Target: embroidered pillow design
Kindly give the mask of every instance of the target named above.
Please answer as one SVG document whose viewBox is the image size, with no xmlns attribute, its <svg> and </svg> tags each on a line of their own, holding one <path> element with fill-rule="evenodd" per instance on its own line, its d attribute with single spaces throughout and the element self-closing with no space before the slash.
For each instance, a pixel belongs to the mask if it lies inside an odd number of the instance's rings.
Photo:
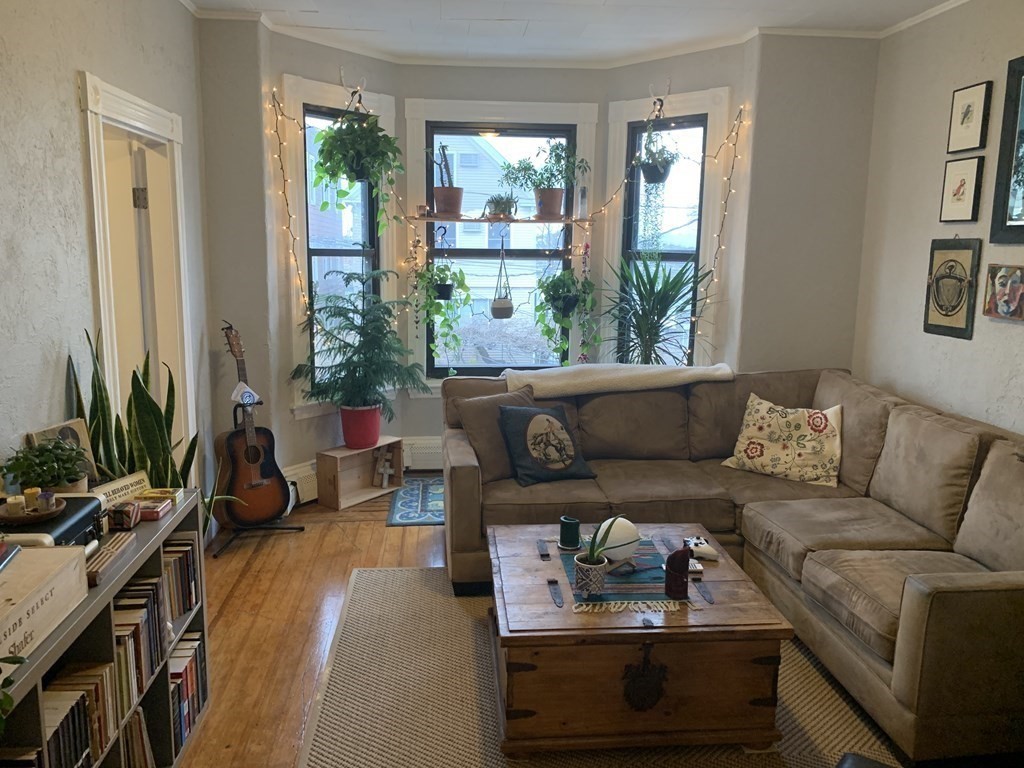
<svg viewBox="0 0 1024 768">
<path fill-rule="evenodd" d="M 825 411 L 780 407 L 751 394 L 748 400 L 742 428 L 732 457 L 723 462 L 724 466 L 807 483 L 837 487 L 841 455 L 841 406 L 836 406 Z"/>
</svg>

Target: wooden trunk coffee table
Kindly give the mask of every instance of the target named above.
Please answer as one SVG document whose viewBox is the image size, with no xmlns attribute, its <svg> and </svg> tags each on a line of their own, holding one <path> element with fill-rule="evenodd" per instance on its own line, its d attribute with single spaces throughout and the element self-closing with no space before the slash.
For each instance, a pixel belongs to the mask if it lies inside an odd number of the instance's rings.
<svg viewBox="0 0 1024 768">
<path fill-rule="evenodd" d="M 711 605 L 690 585 L 690 606 L 666 612 L 573 613 L 574 598 L 557 546 L 558 526 L 498 526 L 487 529 L 494 584 L 493 641 L 500 692 L 499 715 L 504 753 L 646 745 L 736 743 L 763 749 L 781 737 L 775 726 L 780 642 L 793 636 L 793 629 L 714 539 L 700 525 L 638 525 L 643 538 L 653 540 L 662 555 L 670 554 L 662 539 L 682 546 L 685 536 L 704 536 L 720 554 L 718 562 L 704 561 L 704 582 L 715 602 Z M 558 582 L 564 606 L 558 609 L 549 591 L 548 578 Z M 550 560 L 541 559 L 537 540 L 547 540 Z"/>
</svg>

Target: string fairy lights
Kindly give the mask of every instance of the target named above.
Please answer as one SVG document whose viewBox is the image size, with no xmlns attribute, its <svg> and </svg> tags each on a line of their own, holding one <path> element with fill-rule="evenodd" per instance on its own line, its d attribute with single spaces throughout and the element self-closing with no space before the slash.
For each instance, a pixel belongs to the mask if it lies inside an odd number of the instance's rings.
<svg viewBox="0 0 1024 768">
<path fill-rule="evenodd" d="M 723 176 L 724 191 L 718 225 L 713 235 L 712 252 L 708 260 L 708 276 L 700 287 L 702 295 L 691 321 L 702 320 L 703 308 L 715 295 L 711 288 L 719 282 L 719 269 L 726 250 L 726 228 L 732 196 L 736 193 L 733 181 L 739 159 L 738 148 L 746 109 L 741 105 L 727 135 L 712 154 L 706 154 L 704 158 L 719 168 L 729 164 Z M 268 105 L 274 114 L 272 133 L 276 147 L 272 156 L 280 173 L 281 188 L 277 192 L 283 202 L 285 222 L 281 227 L 286 234 L 288 255 L 292 263 L 296 286 L 306 318 L 314 314 L 298 252 L 300 237 L 296 229 L 297 216 L 294 211 L 290 192 L 292 181 L 289 177 L 284 157 L 287 145 L 284 129 L 290 122 L 302 133 L 306 127 L 303 122 L 287 113 L 277 91 L 273 87 Z M 565 217 L 564 222 L 579 227 L 583 232 L 582 242 L 564 247 L 567 256 L 581 255 L 580 266 L 585 278 L 590 276 L 591 236 L 595 219 L 609 212 L 622 196 L 633 175 L 633 169 L 640 164 L 642 152 L 637 150 L 626 173 L 606 201 L 587 216 Z M 419 264 L 424 244 L 417 223 L 435 220 L 429 215 L 410 216 L 406 213 L 400 196 L 395 194 L 391 196 L 401 213 L 400 220 L 409 226 L 408 257 L 403 261 L 411 276 Z M 362 104 L 363 85 L 352 88 L 347 109 L 373 113 Z M 655 98 L 648 120 L 663 119 L 663 99 Z M 579 358 L 579 362 L 587 362 L 589 358 L 584 351 Z M 703 336 L 699 328 L 696 335 Z"/>
</svg>

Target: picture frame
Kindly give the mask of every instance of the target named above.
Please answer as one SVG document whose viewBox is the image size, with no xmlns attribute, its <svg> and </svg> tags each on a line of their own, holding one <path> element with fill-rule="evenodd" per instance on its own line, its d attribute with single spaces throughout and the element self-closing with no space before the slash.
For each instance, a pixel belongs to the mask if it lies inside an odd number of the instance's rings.
<svg viewBox="0 0 1024 768">
<path fill-rule="evenodd" d="M 939 220 L 941 223 L 964 222 L 974 222 L 978 221 L 982 177 L 984 165 L 984 157 L 979 156 L 946 161 Z"/>
<path fill-rule="evenodd" d="M 993 244 L 1024 244 L 1024 56 L 1009 62 L 1000 144 L 997 165 L 990 239 Z"/>
<path fill-rule="evenodd" d="M 993 81 L 989 80 L 953 91 L 947 141 L 947 153 L 956 153 L 984 149 L 987 143 L 990 106 Z"/>
<path fill-rule="evenodd" d="M 968 340 L 973 336 L 977 289 L 977 281 L 982 243 L 981 239 L 954 239 L 934 239 L 931 244 L 924 316 L 923 332 Z"/>
<path fill-rule="evenodd" d="M 85 450 L 85 460 L 82 467 L 86 472 L 90 480 L 95 481 L 99 479 L 96 463 L 93 452 L 86 422 L 80 418 L 76 418 L 27 434 L 27 441 L 30 446 L 36 446 L 48 440 L 59 438 L 78 445 Z"/>
<path fill-rule="evenodd" d="M 991 318 L 1024 322 L 1024 265 L 989 264 L 987 271 L 983 310 L 982 315 Z"/>
</svg>

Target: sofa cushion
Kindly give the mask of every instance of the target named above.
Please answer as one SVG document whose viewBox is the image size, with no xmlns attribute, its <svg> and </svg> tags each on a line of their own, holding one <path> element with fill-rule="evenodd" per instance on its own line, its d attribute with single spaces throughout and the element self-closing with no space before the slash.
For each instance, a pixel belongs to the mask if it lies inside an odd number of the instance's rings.
<svg viewBox="0 0 1024 768">
<path fill-rule="evenodd" d="M 964 519 L 954 544 L 954 551 L 977 560 L 992 570 L 1005 571 L 1024 571 L 1024 499 L 1021 494 L 1024 487 L 1024 463 L 1017 454 L 1022 450 L 1006 440 L 993 443 L 983 464 L 980 477 L 971 494 Z"/>
<path fill-rule="evenodd" d="M 583 395 L 578 398 L 579 425 L 582 449 L 585 459 L 689 459 L 687 428 L 687 401 L 682 388 L 671 389 Z"/>
<path fill-rule="evenodd" d="M 812 552 L 829 549 L 852 550 L 951 550 L 949 543 L 942 537 L 876 500 L 868 498 L 847 498 L 749 503 L 743 510 L 741 530 L 746 540 L 775 562 L 795 579 L 801 580 L 805 557 Z"/>
<path fill-rule="evenodd" d="M 982 432 L 964 423 L 921 407 L 908 405 L 894 408 L 890 415 L 884 445 L 869 490 L 871 497 L 894 508 L 912 520 L 930 529 L 952 543 L 966 504 L 968 492 L 980 453 Z"/>
<path fill-rule="evenodd" d="M 822 410 L 838 405 L 842 406 L 843 419 L 842 428 L 842 459 L 839 470 L 839 481 L 855 490 L 861 495 L 865 495 L 884 443 L 889 414 L 894 406 L 902 401 L 843 372 L 829 370 L 822 372 L 813 399 L 813 407 Z"/>
<path fill-rule="evenodd" d="M 841 456 L 842 407 L 837 406 L 825 411 L 778 406 L 751 393 L 742 427 L 731 457 L 723 461 L 723 466 L 812 484 L 836 487 Z"/>
<path fill-rule="evenodd" d="M 623 514 L 634 523 L 693 523 L 702 525 L 711 532 L 731 532 L 735 530 L 734 505 L 725 489 L 688 460 L 596 460 L 589 463 L 597 475 L 596 481 L 610 502 L 613 514 Z"/>
<path fill-rule="evenodd" d="M 564 407 L 542 408 L 499 405 L 501 430 L 517 482 L 523 486 L 539 483 L 572 479 L 591 479 L 596 476 L 584 460 L 576 438 L 568 423 Z"/>
<path fill-rule="evenodd" d="M 479 461 L 482 484 L 513 477 L 513 469 L 501 430 L 499 406 L 503 405 L 527 407 L 535 406 L 532 394 L 532 387 L 528 386 L 520 390 L 492 395 L 468 398 L 455 398 L 454 403 L 460 420 Z"/>
<path fill-rule="evenodd" d="M 918 574 L 983 572 L 988 570 L 974 560 L 949 552 L 925 551 L 856 551 L 826 550 L 809 554 L 804 563 L 802 585 L 804 592 L 824 607 L 826 611 L 882 658 L 891 663 L 894 656 L 904 582 L 907 576 Z"/>
<path fill-rule="evenodd" d="M 688 427 L 689 435 L 689 454 L 691 459 L 726 458 L 732 454 L 742 423 L 750 394 L 756 392 L 761 398 L 790 407 L 808 408 L 812 406 L 813 395 L 820 375 L 820 369 L 782 372 L 739 374 L 731 381 L 701 382 L 690 386 L 688 399 L 689 409 Z"/>
<path fill-rule="evenodd" d="M 465 376 L 467 377 L 448 377 L 441 381 L 441 394 L 444 406 L 443 416 L 446 426 L 450 428 L 464 428 L 454 400 L 461 398 L 472 398 L 504 393 L 508 391 L 505 380 L 499 377 Z"/>
<path fill-rule="evenodd" d="M 491 525 L 532 524 L 556 524 L 562 515 L 569 515 L 584 522 L 599 523 L 611 516 L 610 504 L 595 480 L 588 479 L 570 480 L 554 483 L 544 483 L 523 487 L 512 479 L 504 479 L 482 485 L 482 522 L 485 527 Z"/>
<path fill-rule="evenodd" d="M 699 469 L 707 474 L 727 491 L 730 497 L 740 510 L 746 504 L 754 502 L 810 499 L 855 498 L 861 496 L 855 490 L 840 483 L 835 487 L 810 484 L 755 473 L 723 466 L 719 459 L 707 459 L 696 463 Z"/>
</svg>

